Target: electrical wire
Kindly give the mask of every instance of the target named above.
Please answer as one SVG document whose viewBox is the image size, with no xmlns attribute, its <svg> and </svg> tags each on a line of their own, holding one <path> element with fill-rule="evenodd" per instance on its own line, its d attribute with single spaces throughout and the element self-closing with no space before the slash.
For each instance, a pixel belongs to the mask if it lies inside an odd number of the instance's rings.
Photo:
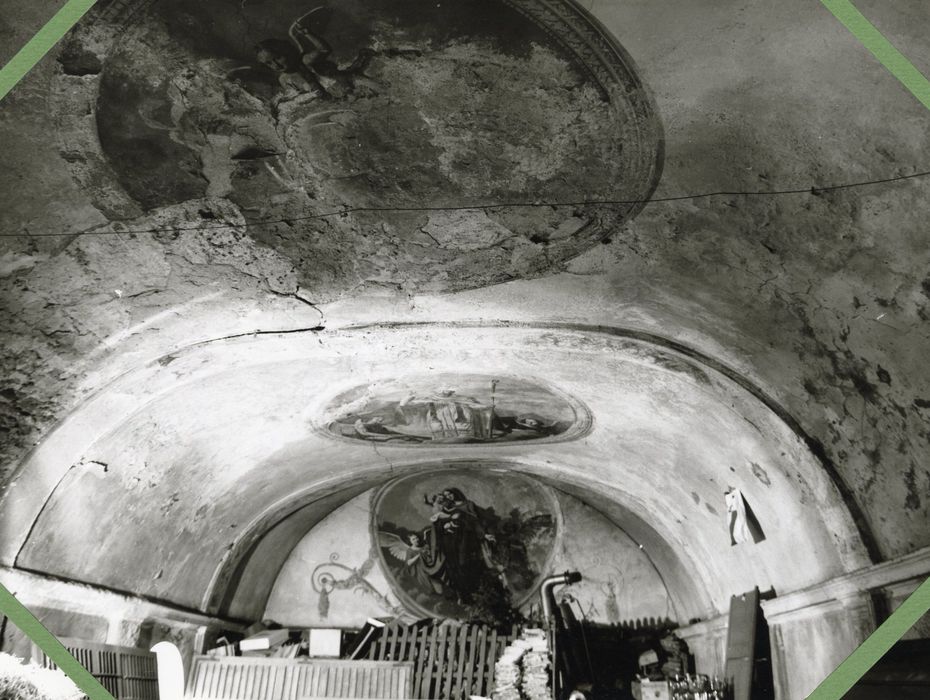
<svg viewBox="0 0 930 700">
<path fill-rule="evenodd" d="M 470 205 L 389 207 L 347 207 L 332 211 L 300 216 L 245 222 L 246 228 L 324 219 L 360 213 L 415 213 L 469 211 L 509 208 L 544 208 L 627 205 L 632 206 L 726 196 L 733 197 L 762 197 L 809 194 L 814 196 L 829 192 L 900 182 L 930 176 L 930 171 L 922 171 L 900 176 L 832 185 L 774 190 L 723 190 L 692 194 L 629 200 L 623 199 L 591 199 L 561 202 L 500 202 Z M 149 234 L 212 230 L 233 228 L 235 224 L 206 224 L 194 226 L 160 227 L 131 229 L 46 233 L 0 233 L 0 238 L 28 237 L 33 238 Z"/>
</svg>

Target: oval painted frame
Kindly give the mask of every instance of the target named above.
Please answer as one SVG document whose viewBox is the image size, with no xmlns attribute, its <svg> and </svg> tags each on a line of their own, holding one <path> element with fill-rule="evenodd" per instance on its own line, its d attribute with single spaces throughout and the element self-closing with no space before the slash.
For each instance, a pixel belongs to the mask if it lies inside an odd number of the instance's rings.
<svg viewBox="0 0 930 700">
<path fill-rule="evenodd" d="M 563 527 L 561 506 L 552 488 L 527 475 L 516 473 L 493 462 L 465 466 L 454 462 L 446 466 L 439 464 L 433 469 L 397 478 L 380 487 L 372 496 L 370 527 L 373 547 L 392 591 L 407 610 L 423 617 L 464 619 L 467 608 L 452 600 L 457 594 L 445 583 L 438 584 L 445 589 L 441 594 L 429 589 L 423 561 L 428 560 L 430 543 L 421 541 L 419 550 L 411 547 L 410 535 L 419 533 L 428 540 L 435 526 L 429 520 L 437 508 L 423 498 L 445 490 L 458 489 L 472 505 L 479 518 L 494 535 L 491 548 L 525 548 L 533 579 L 526 584 L 526 572 L 517 563 L 503 569 L 503 580 L 510 582 L 513 608 L 520 609 L 537 594 L 541 583 L 550 572 L 552 560 L 561 542 Z M 481 568 L 481 561 L 475 561 L 468 567 L 472 575 Z M 455 571 L 442 571 L 443 578 L 453 577 Z M 531 533 L 529 545 L 520 539 Z M 487 566 L 484 576 L 496 575 Z M 525 585 L 514 585 L 522 579 Z M 414 487 L 410 482 L 422 482 Z"/>
<path fill-rule="evenodd" d="M 444 448 L 496 444 L 533 444 L 562 442 L 577 439 L 587 434 L 593 425 L 593 415 L 581 401 L 537 378 L 502 374 L 462 373 L 441 372 L 408 375 L 344 389 L 328 399 L 317 427 L 325 435 L 352 443 L 365 442 L 394 447 L 440 447 Z"/>
<path fill-rule="evenodd" d="M 450 230 L 458 233 L 433 245 L 418 226 L 408 227 L 402 217 L 393 224 L 408 233 L 393 236 L 392 243 L 406 241 L 391 261 L 417 260 L 403 269 L 404 278 L 430 292 L 458 291 L 544 274 L 558 262 L 571 259 L 613 235 L 638 214 L 654 194 L 661 178 L 665 155 L 665 136 L 656 101 L 627 50 L 576 0 L 492 0 L 501 12 L 536 35 L 604 100 L 605 114 L 589 127 L 585 144 L 610 130 L 621 149 L 623 167 L 602 180 L 611 184 L 602 190 L 571 177 L 573 195 L 547 194 L 546 201 L 593 199 L 601 203 L 566 207 L 558 214 L 540 214 L 521 194 L 531 185 L 500 192 L 494 197 L 451 186 L 431 203 L 443 207 L 494 203 L 493 217 L 475 212 L 447 212 L 456 216 L 437 219 L 436 231 Z M 141 117 L 138 110 L 123 114 L 123 98 L 113 100 L 114 107 L 104 121 L 128 129 L 131 117 L 133 130 L 103 145 L 98 137 L 100 112 L 94 111 L 95 130 L 87 129 L 86 104 L 102 104 L 116 56 L 136 38 L 134 32 L 165 4 L 154 0 L 118 0 L 95 6 L 62 44 L 67 56 L 94 56 L 104 68 L 77 79 L 61 70 L 52 79 L 50 108 L 54 116 L 57 145 L 73 178 L 107 217 L 129 220 L 164 207 L 197 216 L 205 196 L 203 168 L 199 168 L 203 145 L 188 147 L 176 125 Z M 302 269 L 304 257 L 315 262 L 319 249 L 297 245 L 304 238 L 288 238 L 288 217 L 304 218 L 299 229 L 302 237 L 319 233 L 308 224 L 325 214 L 329 241 L 337 230 L 351 270 L 361 261 L 379 261 L 385 247 L 364 248 L 367 237 L 357 237 L 353 228 L 330 216 L 349 204 L 370 206 L 371 187 L 356 197 L 349 177 L 325 182 L 342 182 L 348 187 L 307 210 L 301 198 L 301 216 L 272 211 L 247 217 L 242 231 L 249 238 L 291 259 L 306 276 L 303 288 L 319 273 L 311 267 Z M 275 149 L 265 146 L 237 151 L 242 156 L 232 173 L 245 197 L 254 178 L 267 176 L 259 190 L 263 193 L 278 181 L 257 164 Z M 157 158 L 146 167 L 138 168 L 138 158 L 128 161 L 119 156 L 139 138 L 149 139 L 152 153 L 170 152 L 171 157 Z M 147 201 L 155 192 L 147 183 L 151 173 L 164 167 L 174 185 L 166 196 Z M 237 44 L 234 56 L 217 55 L 253 72 L 265 70 L 255 56 Z M 521 251 L 516 257 L 490 242 L 497 232 L 509 230 Z M 357 289 L 364 278 L 347 272 L 337 276 L 336 288 Z M 407 205 L 422 206 L 425 185 L 408 192 Z M 474 247 L 457 247 L 458 237 L 475 232 Z M 267 37 L 287 41 L 287 23 Z M 536 212 L 532 231 L 520 223 L 529 211 Z M 345 62 L 356 48 L 371 48 L 349 42 L 343 49 Z M 267 12 L 266 6 L 255 3 L 243 7 L 257 13 Z M 176 166 L 176 161 L 195 165 L 195 173 Z M 388 197 L 382 204 L 386 208 L 401 206 Z M 130 74 L 138 68 L 135 61 L 125 65 Z M 619 168 L 620 158 L 610 158 L 608 163 Z M 255 206 L 261 208 L 267 198 L 262 194 Z M 517 202 L 517 207 L 496 206 L 504 202 Z M 123 80 L 114 78 L 110 87 L 122 85 Z M 207 40 L 197 34 L 197 48 Z M 229 192 L 218 200 L 232 202 Z M 162 107 L 171 103 L 160 97 Z"/>
</svg>

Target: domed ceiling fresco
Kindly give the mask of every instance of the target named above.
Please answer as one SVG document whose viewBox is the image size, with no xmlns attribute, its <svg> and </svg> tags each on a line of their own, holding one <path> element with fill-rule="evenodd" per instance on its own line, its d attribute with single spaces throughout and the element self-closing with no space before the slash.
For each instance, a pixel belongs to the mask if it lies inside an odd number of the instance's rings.
<svg viewBox="0 0 930 700">
<path fill-rule="evenodd" d="M 355 388 L 336 396 L 325 411 L 323 422 L 330 433 L 342 437 L 390 445 L 457 445 L 535 441 L 558 441 L 578 437 L 590 427 L 592 419 L 587 410 L 577 402 L 538 382 L 521 378 L 466 374 L 440 374 L 407 377 Z"/>
<path fill-rule="evenodd" d="M 71 138 L 69 160 L 101 205 L 137 215 L 186 204 L 208 229 L 232 209 L 248 223 L 248 237 L 296 262 L 303 286 L 351 289 L 365 282 L 439 291 L 473 287 L 539 273 L 597 243 L 636 213 L 655 188 L 661 171 L 662 139 L 658 118 L 628 56 L 573 4 L 535 0 L 464 0 L 450 4 L 410 0 L 348 0 L 327 5 L 315 0 L 166 0 L 154 3 L 111 4 L 71 45 L 62 58 L 66 74 L 94 73 L 96 109 L 97 154 L 83 153 Z M 113 43 L 101 50 L 102 36 Z"/>
</svg>

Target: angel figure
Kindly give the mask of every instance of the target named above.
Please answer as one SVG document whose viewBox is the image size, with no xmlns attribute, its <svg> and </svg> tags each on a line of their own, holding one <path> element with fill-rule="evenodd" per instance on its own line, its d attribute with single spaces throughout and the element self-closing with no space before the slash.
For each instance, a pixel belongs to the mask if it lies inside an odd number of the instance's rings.
<svg viewBox="0 0 930 700">
<path fill-rule="evenodd" d="M 379 545 L 383 548 L 387 549 L 392 556 L 402 562 L 407 569 L 413 568 L 416 563 L 424 552 L 426 548 L 419 535 L 415 533 L 409 534 L 406 540 L 400 536 L 386 531 L 379 531 Z"/>
<path fill-rule="evenodd" d="M 265 39 L 255 46 L 257 60 L 277 75 L 279 85 L 287 91 L 302 93 L 312 93 L 325 98 L 341 98 L 355 91 L 360 84 L 372 89 L 376 84 L 363 73 L 376 52 L 367 47 L 360 50 L 354 60 L 347 67 L 341 67 L 331 58 L 332 48 L 323 36 L 332 15 L 332 8 L 325 6 L 318 6 L 297 19 L 291 25 L 288 32 L 289 41 L 278 38 Z M 244 66 L 230 71 L 229 78 L 238 72 L 243 79 L 247 77 L 243 72 L 252 72 L 250 67 Z"/>
</svg>

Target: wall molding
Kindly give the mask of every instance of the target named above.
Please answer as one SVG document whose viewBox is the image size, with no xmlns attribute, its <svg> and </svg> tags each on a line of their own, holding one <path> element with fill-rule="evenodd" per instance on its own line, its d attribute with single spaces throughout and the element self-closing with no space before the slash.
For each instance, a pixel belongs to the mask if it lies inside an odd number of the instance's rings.
<svg viewBox="0 0 930 700">
<path fill-rule="evenodd" d="M 190 629 L 206 626 L 217 626 L 228 629 L 240 630 L 244 627 L 239 622 L 164 605 L 137 596 L 111 591 L 95 585 L 0 565 L 0 582 L 28 608 L 42 607 L 65 612 L 99 616 L 109 622 L 111 636 L 118 632 L 120 622 L 127 621 L 141 623 L 152 620 Z"/>
<path fill-rule="evenodd" d="M 930 576 L 930 547 L 926 547 L 904 556 L 857 570 L 818 584 L 762 602 L 762 607 L 768 622 L 777 624 L 793 613 L 810 608 L 838 603 L 845 608 L 859 604 L 863 597 L 883 589 Z"/>
<path fill-rule="evenodd" d="M 783 624 L 802 617 L 808 617 L 813 614 L 853 608 L 864 603 L 869 594 L 883 592 L 897 597 L 909 595 L 925 578 L 930 577 L 930 546 L 898 558 L 851 572 L 803 589 L 762 601 L 761 605 L 767 622 L 771 624 Z M 705 638 L 726 632 L 728 624 L 728 613 L 700 621 L 679 628 L 674 632 L 684 640 Z"/>
</svg>

